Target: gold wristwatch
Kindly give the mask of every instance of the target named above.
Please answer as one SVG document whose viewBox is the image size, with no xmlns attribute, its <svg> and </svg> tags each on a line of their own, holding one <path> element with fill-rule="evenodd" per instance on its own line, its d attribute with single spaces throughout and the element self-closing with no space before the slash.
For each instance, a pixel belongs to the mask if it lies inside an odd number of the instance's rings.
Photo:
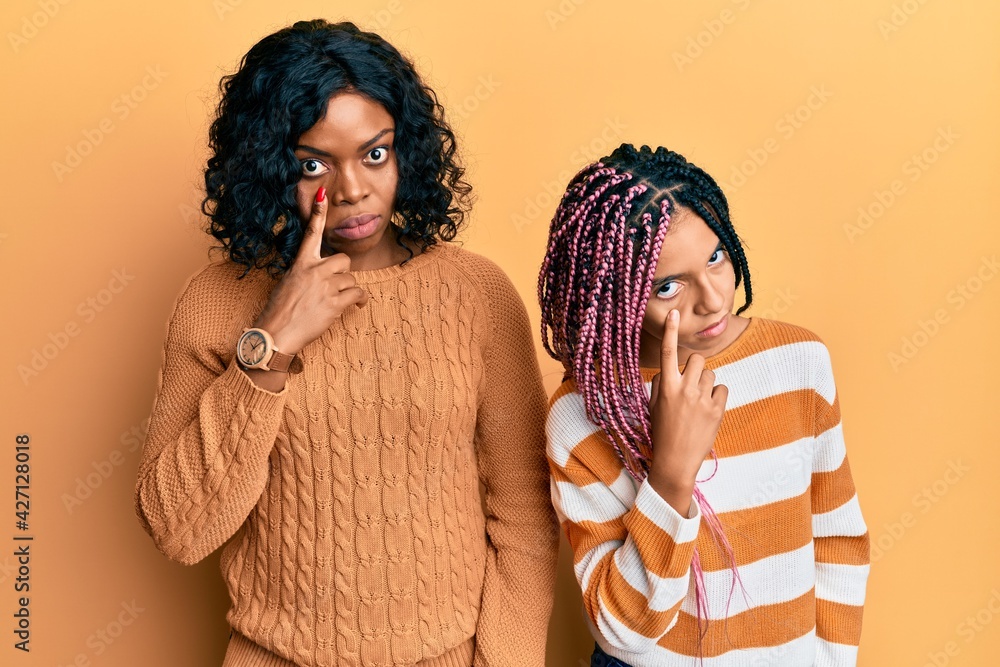
<svg viewBox="0 0 1000 667">
<path fill-rule="evenodd" d="M 274 340 L 268 332 L 259 328 L 245 328 L 238 342 L 236 353 L 237 360 L 244 369 L 251 369 L 272 370 L 295 373 L 301 370 L 301 362 L 293 364 L 297 359 L 296 355 L 282 353 L 275 347 Z"/>
</svg>

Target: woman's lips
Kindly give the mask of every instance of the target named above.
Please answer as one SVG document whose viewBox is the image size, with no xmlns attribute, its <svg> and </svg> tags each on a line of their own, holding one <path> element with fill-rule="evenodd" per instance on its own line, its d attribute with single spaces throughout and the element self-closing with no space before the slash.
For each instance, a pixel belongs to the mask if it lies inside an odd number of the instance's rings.
<svg viewBox="0 0 1000 667">
<path fill-rule="evenodd" d="M 724 316 L 719 322 L 703 330 L 696 333 L 697 336 L 705 338 L 709 338 L 717 336 L 724 332 L 728 325 L 728 316 Z"/>
<path fill-rule="evenodd" d="M 362 239 L 372 234 L 377 228 L 380 215 L 368 213 L 346 219 L 330 231 L 343 238 L 351 240 L 357 240 Z"/>
</svg>

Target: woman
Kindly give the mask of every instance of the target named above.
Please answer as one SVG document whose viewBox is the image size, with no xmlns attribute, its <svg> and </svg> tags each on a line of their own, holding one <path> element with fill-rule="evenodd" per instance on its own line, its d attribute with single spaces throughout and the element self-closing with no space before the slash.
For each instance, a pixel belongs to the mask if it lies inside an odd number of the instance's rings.
<svg viewBox="0 0 1000 667">
<path fill-rule="evenodd" d="M 223 82 L 218 114 L 212 125 L 204 209 L 227 257 L 194 275 L 177 300 L 167 331 L 161 374 L 134 497 L 139 520 L 163 553 L 181 563 L 194 564 L 225 543 L 220 565 L 229 590 L 231 637 L 224 665 L 541 665 L 552 598 L 558 531 L 548 497 L 543 433 L 545 400 L 525 309 L 509 280 L 495 264 L 449 243 L 462 222 L 470 190 L 454 157 L 454 138 L 436 98 L 398 51 L 375 34 L 360 32 L 353 24 L 316 21 L 296 23 L 261 40 Z M 479 481 L 485 486 L 485 511 L 480 501 Z"/>
</svg>

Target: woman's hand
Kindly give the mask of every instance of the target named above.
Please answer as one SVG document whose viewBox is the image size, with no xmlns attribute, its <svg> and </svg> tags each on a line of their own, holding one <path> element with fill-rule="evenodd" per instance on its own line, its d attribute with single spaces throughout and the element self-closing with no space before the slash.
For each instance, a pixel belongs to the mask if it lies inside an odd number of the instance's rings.
<svg viewBox="0 0 1000 667">
<path fill-rule="evenodd" d="M 352 305 L 363 306 L 367 303 L 367 293 L 356 284 L 356 280 L 350 273 L 350 258 L 341 252 L 324 258 L 320 254 L 329 201 L 325 196 L 325 188 L 320 188 L 313 206 L 311 216 L 296 257 L 292 265 L 273 289 L 266 305 L 253 325 L 269 332 L 273 338 L 277 349 L 285 354 L 296 354 L 305 346 L 320 336 Z"/>
<path fill-rule="evenodd" d="M 697 474 L 701 465 L 712 449 L 724 414 L 728 391 L 725 385 L 714 386 L 715 372 L 704 368 L 705 358 L 695 352 L 688 358 L 683 375 L 679 370 L 677 359 L 677 342 L 680 316 L 678 310 L 671 310 L 666 320 L 664 334 L 661 340 L 660 373 L 653 377 L 650 410 L 653 450 L 648 479 L 654 490 L 683 516 L 687 516 Z"/>
</svg>

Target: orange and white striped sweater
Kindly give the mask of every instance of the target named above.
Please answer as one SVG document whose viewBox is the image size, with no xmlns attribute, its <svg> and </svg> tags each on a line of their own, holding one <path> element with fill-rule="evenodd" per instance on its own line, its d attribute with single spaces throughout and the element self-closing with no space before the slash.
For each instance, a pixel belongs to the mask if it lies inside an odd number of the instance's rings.
<svg viewBox="0 0 1000 667">
<path fill-rule="evenodd" d="M 729 391 L 725 414 L 715 444 L 717 463 L 708 457 L 698 475 L 699 487 L 725 527 L 746 595 L 735 585 L 727 556 L 716 543 L 695 501 L 687 517 L 682 517 L 645 482 L 637 484 L 622 466 L 602 432 L 586 416 L 583 399 L 571 378 L 550 399 L 547 429 L 552 501 L 574 552 L 574 567 L 592 634 L 606 653 L 636 667 L 698 664 L 699 642 L 691 561 L 696 544 L 705 576 L 710 620 L 700 648 L 705 667 L 816 665 L 820 667 L 856 664 L 869 564 L 869 535 L 859 507 L 844 445 L 838 399 L 828 349 L 815 334 L 799 326 L 753 317 L 735 342 L 705 362 Z M 655 369 L 642 369 L 648 395 Z"/>
</svg>

